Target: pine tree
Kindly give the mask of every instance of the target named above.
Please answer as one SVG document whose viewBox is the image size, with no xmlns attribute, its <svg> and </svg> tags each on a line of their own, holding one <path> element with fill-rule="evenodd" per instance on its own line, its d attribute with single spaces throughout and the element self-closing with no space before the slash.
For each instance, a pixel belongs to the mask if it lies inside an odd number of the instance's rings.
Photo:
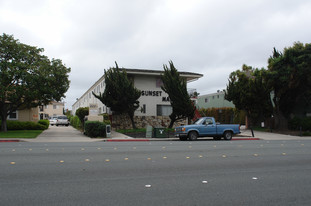
<svg viewBox="0 0 311 206">
<path fill-rule="evenodd" d="M 122 114 L 124 113 L 128 114 L 131 121 L 134 129 L 136 128 L 134 120 L 134 113 L 139 107 L 139 102 L 138 100 L 141 95 L 141 91 L 135 88 L 133 83 L 129 78 L 128 80 L 127 74 L 125 70 L 121 71 L 116 63 L 116 68 L 111 68 L 105 72 L 105 82 L 106 86 L 104 92 L 97 95 L 93 93 L 93 95 L 97 98 L 114 112 Z"/>
<path fill-rule="evenodd" d="M 189 95 L 187 91 L 187 83 L 185 79 L 181 78 L 179 74 L 172 61 L 169 61 L 170 68 L 167 67 L 167 65 L 164 65 L 164 75 L 161 76 L 163 83 L 162 90 L 166 92 L 169 96 L 171 105 L 173 110 L 171 115 L 169 116 L 171 120 L 169 127 L 170 128 L 172 128 L 175 121 L 180 119 L 187 118 L 193 118 L 195 109 Z"/>
</svg>

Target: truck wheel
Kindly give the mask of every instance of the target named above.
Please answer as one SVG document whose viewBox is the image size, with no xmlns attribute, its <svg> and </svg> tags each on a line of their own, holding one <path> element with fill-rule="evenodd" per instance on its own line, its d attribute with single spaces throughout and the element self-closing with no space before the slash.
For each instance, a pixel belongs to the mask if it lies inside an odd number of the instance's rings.
<svg viewBox="0 0 311 206">
<path fill-rule="evenodd" d="M 232 132 L 230 131 L 225 131 L 224 135 L 224 139 L 227 140 L 231 140 L 232 138 Z"/>
<path fill-rule="evenodd" d="M 191 131 L 188 136 L 190 141 L 194 141 L 197 140 L 198 136 L 197 132 L 193 131 Z"/>
</svg>

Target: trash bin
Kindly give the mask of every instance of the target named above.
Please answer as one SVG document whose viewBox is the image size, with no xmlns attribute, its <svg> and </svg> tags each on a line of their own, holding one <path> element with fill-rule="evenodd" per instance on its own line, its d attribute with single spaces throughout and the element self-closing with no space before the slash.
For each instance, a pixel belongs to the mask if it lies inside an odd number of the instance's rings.
<svg viewBox="0 0 311 206">
<path fill-rule="evenodd" d="M 154 134 L 153 137 L 156 138 L 166 138 L 167 137 L 167 133 L 165 129 L 166 128 L 154 128 L 153 133 Z"/>
<path fill-rule="evenodd" d="M 110 138 L 111 136 L 111 125 L 106 125 L 106 137 Z"/>
</svg>

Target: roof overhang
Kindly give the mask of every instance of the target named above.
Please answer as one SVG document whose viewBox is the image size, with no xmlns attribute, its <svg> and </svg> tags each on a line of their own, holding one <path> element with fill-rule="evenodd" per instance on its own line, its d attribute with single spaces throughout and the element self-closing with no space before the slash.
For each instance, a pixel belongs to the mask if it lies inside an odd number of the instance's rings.
<svg viewBox="0 0 311 206">
<path fill-rule="evenodd" d="M 125 70 L 127 74 L 134 75 L 145 75 L 156 76 L 160 76 L 164 74 L 164 69 L 163 71 L 159 70 L 153 70 L 135 69 L 123 69 L 121 70 Z M 196 80 L 204 76 L 203 75 L 203 74 L 188 72 L 179 72 L 180 76 L 186 79 L 188 83 Z"/>
</svg>

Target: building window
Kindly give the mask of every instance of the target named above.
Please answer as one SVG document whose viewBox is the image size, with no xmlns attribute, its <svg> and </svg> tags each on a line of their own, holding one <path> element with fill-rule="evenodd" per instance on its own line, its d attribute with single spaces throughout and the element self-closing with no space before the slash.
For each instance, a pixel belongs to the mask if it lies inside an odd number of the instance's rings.
<svg viewBox="0 0 311 206">
<path fill-rule="evenodd" d="M 141 107 L 141 113 L 146 113 L 146 104 L 142 104 L 144 105 Z"/>
<path fill-rule="evenodd" d="M 58 107 L 58 105 L 53 105 L 53 109 L 57 109 Z"/>
<path fill-rule="evenodd" d="M 39 106 L 39 111 L 42 112 L 44 111 L 44 106 L 42 105 Z"/>
<path fill-rule="evenodd" d="M 157 105 L 157 116 L 169 116 L 172 112 L 172 107 L 169 105 Z"/>
<path fill-rule="evenodd" d="M 205 98 L 205 103 L 208 103 L 209 102 L 209 98 Z"/>
<path fill-rule="evenodd" d="M 9 114 L 7 119 L 10 120 L 17 120 L 18 119 L 17 116 L 17 111 L 12 112 L 11 114 Z"/>
</svg>

